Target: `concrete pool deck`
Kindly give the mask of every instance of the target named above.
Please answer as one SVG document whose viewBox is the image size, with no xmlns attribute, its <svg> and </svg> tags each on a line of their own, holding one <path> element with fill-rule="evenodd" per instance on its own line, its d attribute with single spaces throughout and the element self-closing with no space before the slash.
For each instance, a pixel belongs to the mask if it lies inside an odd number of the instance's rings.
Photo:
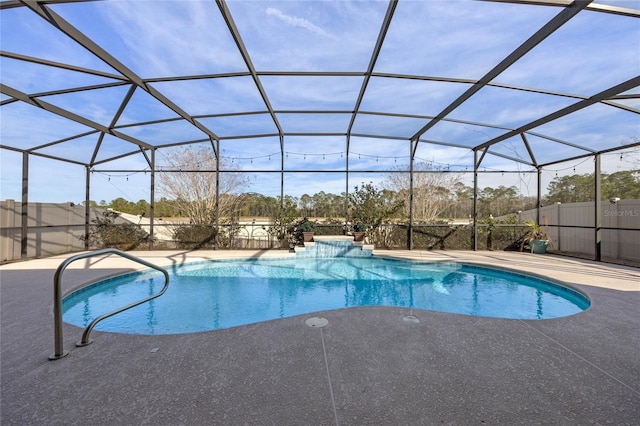
<svg viewBox="0 0 640 426">
<path fill-rule="evenodd" d="M 65 349 L 71 354 L 55 362 L 47 359 L 54 351 L 52 303 L 53 272 L 68 255 L 0 265 L 1 333 L 1 425 L 142 425 L 314 425 L 551 424 L 574 425 L 594 424 L 637 425 L 640 418 L 640 269 L 558 256 L 511 252 L 436 251 L 375 251 L 376 255 L 432 261 L 468 262 L 542 274 L 565 282 L 587 294 L 593 305 L 585 312 L 565 318 L 531 321 L 474 317 L 413 309 L 419 323 L 402 321 L 408 308 L 368 307 L 327 311 L 222 330 L 184 335 L 145 336 L 92 332 L 93 345 L 75 349 L 83 330 L 64 324 Z M 122 258 L 112 256 L 75 261 L 64 274 L 63 287 L 66 291 L 82 283 L 136 268 L 136 264 Z M 285 252 L 215 251 L 181 252 L 131 252 L 161 266 L 221 257 L 282 256 Z M 304 321 L 317 315 L 329 320 L 325 328 L 311 328 Z"/>
</svg>

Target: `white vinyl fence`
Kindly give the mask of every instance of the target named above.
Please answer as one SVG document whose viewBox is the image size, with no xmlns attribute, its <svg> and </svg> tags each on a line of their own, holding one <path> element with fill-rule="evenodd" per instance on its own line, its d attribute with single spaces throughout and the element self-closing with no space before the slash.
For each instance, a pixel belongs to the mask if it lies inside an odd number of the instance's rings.
<svg viewBox="0 0 640 426">
<path fill-rule="evenodd" d="M 27 258 L 42 257 L 79 251 L 84 250 L 84 242 L 80 238 L 85 232 L 85 206 L 71 203 L 29 203 L 27 222 L 28 229 L 27 238 Z M 0 261 L 20 260 L 21 256 L 22 224 L 22 203 L 11 200 L 0 201 Z M 94 220 L 99 209 L 92 209 L 90 218 Z"/>
<path fill-rule="evenodd" d="M 84 250 L 84 243 L 80 237 L 85 233 L 85 206 L 70 203 L 30 203 L 28 215 L 27 258 L 42 257 Z M 593 201 L 581 203 L 559 204 L 542 207 L 539 221 L 552 240 L 549 248 L 551 251 L 595 257 L 595 214 Z M 601 257 L 636 262 L 640 262 L 640 200 L 615 200 L 615 202 L 603 202 L 601 212 Z M 0 262 L 20 260 L 22 235 L 21 220 L 21 203 L 13 200 L 0 201 Z M 536 220 L 536 210 L 531 210 L 519 213 L 519 220 L 523 222 L 529 219 Z M 92 209 L 90 216 L 91 221 L 101 213 L 101 209 Z M 256 225 L 255 237 L 263 230 Z"/>
<path fill-rule="evenodd" d="M 595 257 L 596 245 L 595 225 L 595 202 L 582 202 L 580 203 L 558 204 L 541 207 L 540 215 L 540 224 L 552 240 L 549 250 L 565 253 L 573 253 Z M 600 212 L 601 224 L 601 256 L 605 258 L 640 262 L 640 199 L 620 200 L 603 201 Z M 529 210 L 519 214 L 520 221 L 536 220 L 536 210 Z"/>
</svg>

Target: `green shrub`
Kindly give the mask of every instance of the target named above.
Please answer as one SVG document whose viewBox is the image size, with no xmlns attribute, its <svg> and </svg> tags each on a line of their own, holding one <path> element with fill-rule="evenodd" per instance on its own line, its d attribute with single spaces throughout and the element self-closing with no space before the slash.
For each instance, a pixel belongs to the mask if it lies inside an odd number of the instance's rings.
<svg viewBox="0 0 640 426">
<path fill-rule="evenodd" d="M 93 248 L 115 248 L 121 250 L 132 250 L 142 243 L 149 242 L 149 234 L 143 230 L 140 226 L 128 223 L 124 224 L 116 224 L 115 221 L 120 215 L 119 213 L 111 210 L 106 210 L 98 217 L 92 220 L 93 225 L 90 230 L 88 235 L 83 235 L 79 238 L 84 241 L 89 241 L 89 246 Z"/>
<path fill-rule="evenodd" d="M 177 248 L 182 249 L 215 249 L 215 238 L 218 230 L 213 226 L 209 225 L 186 225 L 175 228 L 173 232 L 173 237 L 176 243 Z"/>
</svg>

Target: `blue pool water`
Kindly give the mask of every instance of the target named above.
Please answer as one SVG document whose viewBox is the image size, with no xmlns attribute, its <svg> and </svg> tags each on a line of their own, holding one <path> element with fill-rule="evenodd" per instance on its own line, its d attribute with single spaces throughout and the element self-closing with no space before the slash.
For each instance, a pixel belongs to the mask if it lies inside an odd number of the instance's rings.
<svg viewBox="0 0 640 426">
<path fill-rule="evenodd" d="M 96 326 L 97 330 L 139 334 L 176 334 L 220 329 L 325 310 L 362 306 L 394 306 L 480 316 L 520 319 L 547 319 L 575 314 L 589 308 L 589 300 L 577 291 L 535 278 L 494 269 L 454 263 L 427 263 L 375 258 L 297 258 L 258 260 L 254 259 L 201 262 L 175 267 L 170 271 L 170 287 L 163 296 L 102 321 Z M 95 317 L 158 292 L 164 283 L 162 275 L 154 271 L 130 274 L 100 282 L 72 293 L 63 300 L 63 318 L 67 322 L 83 328 Z"/>
</svg>

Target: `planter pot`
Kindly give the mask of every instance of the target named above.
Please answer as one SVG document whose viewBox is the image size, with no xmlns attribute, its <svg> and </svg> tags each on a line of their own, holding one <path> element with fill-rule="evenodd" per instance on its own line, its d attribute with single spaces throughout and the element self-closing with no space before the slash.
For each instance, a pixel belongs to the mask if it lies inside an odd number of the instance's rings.
<svg viewBox="0 0 640 426">
<path fill-rule="evenodd" d="M 542 254 L 546 253 L 547 245 L 549 244 L 549 240 L 541 240 L 535 239 L 530 241 L 531 248 L 531 252 L 533 253 Z"/>
<path fill-rule="evenodd" d="M 365 232 L 355 232 L 353 233 L 354 237 L 354 241 L 358 242 L 363 241 L 364 241 Z"/>
<path fill-rule="evenodd" d="M 314 233 L 312 232 L 303 232 L 303 242 L 311 242 L 313 241 L 313 237 Z"/>
</svg>

